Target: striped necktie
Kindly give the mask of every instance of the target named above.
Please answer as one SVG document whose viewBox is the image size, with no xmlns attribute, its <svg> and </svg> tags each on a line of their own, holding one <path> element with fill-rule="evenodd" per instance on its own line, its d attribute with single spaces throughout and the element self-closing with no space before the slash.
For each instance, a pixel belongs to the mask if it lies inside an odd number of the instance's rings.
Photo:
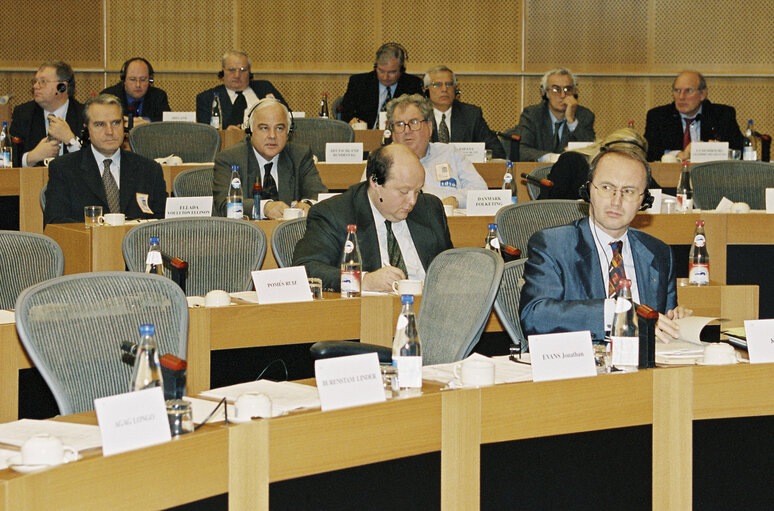
<svg viewBox="0 0 774 511">
<path fill-rule="evenodd" d="M 385 220 L 386 230 L 387 234 L 388 256 L 390 261 L 390 265 L 399 268 L 407 278 L 408 275 L 399 245 L 393 233 L 390 220 Z"/>
<path fill-rule="evenodd" d="M 103 169 L 102 179 L 106 194 L 110 214 L 111 213 L 120 213 L 120 196 L 118 187 L 110 169 L 112 161 L 111 159 L 105 159 L 103 161 L 104 171 Z"/>
</svg>

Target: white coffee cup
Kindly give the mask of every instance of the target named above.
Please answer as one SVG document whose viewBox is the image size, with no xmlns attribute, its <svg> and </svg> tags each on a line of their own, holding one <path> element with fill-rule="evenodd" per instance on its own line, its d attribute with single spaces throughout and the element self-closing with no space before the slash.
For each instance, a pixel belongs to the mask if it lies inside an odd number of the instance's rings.
<svg viewBox="0 0 774 511">
<path fill-rule="evenodd" d="M 234 422 L 245 422 L 256 418 L 268 418 L 272 417 L 272 402 L 268 395 L 260 393 L 244 393 L 237 398 L 234 405 L 235 411 Z"/>
<path fill-rule="evenodd" d="M 455 215 L 454 214 L 454 209 L 453 205 L 446 204 L 444 205 L 443 206 L 446 217 Z"/>
<path fill-rule="evenodd" d="M 709 343 L 704 349 L 703 365 L 716 365 L 733 364 L 737 363 L 737 357 L 733 347 L 725 343 Z"/>
<path fill-rule="evenodd" d="M 456 365 L 453 371 L 455 379 L 459 381 L 464 387 L 479 387 L 493 385 L 495 382 L 495 367 L 492 362 L 484 360 L 468 360 Z"/>
<path fill-rule="evenodd" d="M 125 221 L 125 214 L 121 213 L 108 213 L 98 217 L 97 222 L 101 225 L 119 226 L 124 225 Z"/>
<path fill-rule="evenodd" d="M 205 307 L 219 307 L 226 306 L 230 305 L 231 301 L 230 295 L 226 291 L 220 290 L 210 290 L 205 296 Z"/>
<path fill-rule="evenodd" d="M 423 287 L 423 281 L 417 280 L 403 279 L 405 280 L 393 281 L 392 286 L 393 291 L 400 295 L 408 294 L 413 295 L 421 295 Z"/>
<path fill-rule="evenodd" d="M 750 211 L 750 207 L 747 203 L 741 202 L 736 202 L 732 204 L 731 209 L 730 208 L 731 213 L 749 213 Z"/>
<path fill-rule="evenodd" d="M 77 458 L 77 453 L 73 448 L 63 445 L 59 438 L 48 434 L 37 434 L 25 441 L 21 448 L 21 460 L 23 465 L 57 465 L 63 463 L 68 459 L 73 459 Z"/>
<path fill-rule="evenodd" d="M 303 217 L 303 210 L 295 208 L 285 208 L 283 211 L 283 220 L 290 220 L 299 218 Z"/>
</svg>

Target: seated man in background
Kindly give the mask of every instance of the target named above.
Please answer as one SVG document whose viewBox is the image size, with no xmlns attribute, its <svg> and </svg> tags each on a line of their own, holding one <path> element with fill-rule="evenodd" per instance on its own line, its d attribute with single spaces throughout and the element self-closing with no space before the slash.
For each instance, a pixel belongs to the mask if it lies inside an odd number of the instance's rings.
<svg viewBox="0 0 774 511">
<path fill-rule="evenodd" d="M 277 99 L 265 98 L 257 103 L 249 120 L 248 137 L 219 153 L 215 158 L 213 184 L 213 215 L 226 216 L 226 202 L 231 180 L 232 164 L 239 167 L 245 215 L 250 215 L 253 210 L 254 201 L 252 192 L 255 181 L 261 182 L 264 198 L 259 206 L 261 218 L 278 219 L 283 217 L 284 209 L 292 207 L 307 211 L 319 193 L 327 192 L 327 188 L 322 184 L 309 146 L 288 142 L 288 131 L 292 121 L 289 109 Z"/>
<path fill-rule="evenodd" d="M 469 160 L 449 144 L 431 143 L 433 107 L 428 99 L 418 94 L 401 96 L 389 102 L 387 106 L 388 125 L 395 143 L 408 146 L 420 160 L 426 174 L 423 191 L 438 196 L 444 204 L 465 208 L 468 190 L 487 190 L 486 183 Z"/>
<path fill-rule="evenodd" d="M 120 71 L 120 82 L 103 90 L 100 94 L 110 94 L 118 97 L 121 102 L 124 116 L 132 114 L 134 125 L 162 121 L 163 112 L 171 111 L 166 92 L 154 86 L 154 72 L 150 63 L 142 57 L 135 57 L 124 62 Z"/>
<path fill-rule="evenodd" d="M 49 166 L 49 178 L 46 193 L 46 207 L 44 213 L 44 223 L 84 222 L 84 206 L 103 206 L 103 213 L 124 213 L 128 219 L 145 218 L 163 218 L 165 213 L 166 186 L 161 166 L 152 160 L 119 148 L 124 140 L 124 125 L 120 100 L 112 95 L 102 94 L 89 98 L 84 106 L 84 115 L 89 137 L 81 150 L 53 160 Z"/>
<path fill-rule="evenodd" d="M 362 259 L 362 291 L 391 292 L 393 282 L 406 278 L 424 280 L 426 270 L 437 254 L 452 247 L 447 221 L 440 200 L 432 195 L 421 193 L 425 178 L 425 172 L 416 155 L 404 145 L 395 144 L 378 148 L 370 154 L 366 169 L 366 181 L 353 185 L 344 193 L 321 202 L 310 208 L 305 235 L 295 247 L 293 265 L 305 265 L 309 277 L 320 277 L 326 290 L 340 291 L 340 263 L 349 224 L 357 224 L 357 237 Z"/>
<path fill-rule="evenodd" d="M 683 71 L 675 79 L 672 86 L 674 100 L 671 104 L 655 107 L 647 112 L 645 135 L 649 145 L 648 161 L 659 161 L 667 153 L 680 160 L 690 160 L 690 146 L 692 141 L 728 141 L 730 149 L 742 149 L 744 139 L 737 123 L 735 109 L 730 106 L 712 103 L 707 99 L 708 93 L 706 82 L 703 76 L 695 71 Z"/>
<path fill-rule="evenodd" d="M 590 201 L 590 216 L 567 225 L 538 231 L 530 238 L 521 297 L 521 321 L 526 335 L 589 330 L 593 339 L 602 340 L 610 329 L 614 313 L 614 302 L 611 298 L 617 291 L 613 283 L 619 278 L 632 280 L 633 302 L 647 305 L 660 313 L 656 328 L 656 337 L 667 342 L 679 336 L 679 327 L 673 320 L 693 313 L 677 305 L 675 266 L 670 247 L 661 241 L 629 226 L 638 211 L 650 198 L 646 188 L 650 173 L 643 150 L 631 144 L 620 143 L 608 146 L 592 160 L 584 198 Z"/>
<path fill-rule="evenodd" d="M 453 142 L 484 142 L 487 150 L 491 150 L 493 158 L 505 159 L 505 152 L 502 145 L 495 134 L 491 131 L 483 116 L 481 108 L 471 104 L 461 102 L 456 99 L 458 93 L 456 76 L 451 69 L 445 66 L 436 66 L 427 71 L 424 77 L 425 92 L 433 106 L 433 128 L 432 141 L 444 143 Z"/>
</svg>

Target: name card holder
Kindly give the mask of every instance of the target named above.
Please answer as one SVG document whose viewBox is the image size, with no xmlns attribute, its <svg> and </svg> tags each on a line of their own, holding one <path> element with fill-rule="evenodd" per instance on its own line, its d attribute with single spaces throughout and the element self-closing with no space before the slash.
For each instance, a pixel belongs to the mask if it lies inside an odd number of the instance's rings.
<svg viewBox="0 0 774 511">
<path fill-rule="evenodd" d="M 319 360 L 315 361 L 315 376 L 320 397 L 321 409 L 325 411 L 386 401 L 386 398 L 377 353 L 367 353 L 356 355 Z"/>
<path fill-rule="evenodd" d="M 590 331 L 581 331 L 536 335 L 528 335 L 529 348 L 532 363 L 533 381 L 545 381 L 583 377 L 596 376 L 596 369 Z"/>
<path fill-rule="evenodd" d="M 171 440 L 171 435 L 162 388 L 156 387 L 148 389 L 93 400 L 102 439 L 102 450 L 104 456 L 108 456 L 163 443 Z"/>
</svg>

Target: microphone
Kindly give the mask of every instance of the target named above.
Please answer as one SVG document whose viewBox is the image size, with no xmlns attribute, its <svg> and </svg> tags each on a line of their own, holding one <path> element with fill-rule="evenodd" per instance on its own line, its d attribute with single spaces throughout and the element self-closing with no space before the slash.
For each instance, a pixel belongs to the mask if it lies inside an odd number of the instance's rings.
<svg viewBox="0 0 774 511">
<path fill-rule="evenodd" d="M 136 115 L 136 104 L 132 102 L 127 107 L 127 130 L 131 130 L 133 127 L 134 118 Z"/>
<path fill-rule="evenodd" d="M 14 95 L 12 94 L 7 94 L 3 96 L 0 96 L 0 105 L 3 105 L 8 103 L 10 99 L 14 97 Z"/>
<path fill-rule="evenodd" d="M 516 134 L 509 134 L 511 135 L 502 132 L 496 131 L 493 130 L 493 133 L 502 138 L 516 141 L 520 141 L 520 135 Z"/>
<path fill-rule="evenodd" d="M 534 184 L 544 187 L 549 188 L 554 186 L 554 182 L 545 178 L 541 179 L 535 177 L 525 173 L 521 173 L 521 177 Z"/>
</svg>

